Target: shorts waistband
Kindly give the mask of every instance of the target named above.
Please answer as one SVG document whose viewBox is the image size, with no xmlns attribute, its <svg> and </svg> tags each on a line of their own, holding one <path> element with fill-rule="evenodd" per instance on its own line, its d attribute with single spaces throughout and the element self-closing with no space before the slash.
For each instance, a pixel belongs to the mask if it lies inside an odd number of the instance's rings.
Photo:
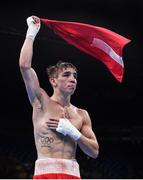
<svg viewBox="0 0 143 180">
<path fill-rule="evenodd" d="M 34 175 L 46 174 L 51 173 L 63 173 L 73 175 L 79 177 L 80 177 L 79 165 L 75 159 L 63 159 L 49 158 L 45 158 L 43 159 L 37 159 L 35 163 L 35 168 Z"/>
</svg>

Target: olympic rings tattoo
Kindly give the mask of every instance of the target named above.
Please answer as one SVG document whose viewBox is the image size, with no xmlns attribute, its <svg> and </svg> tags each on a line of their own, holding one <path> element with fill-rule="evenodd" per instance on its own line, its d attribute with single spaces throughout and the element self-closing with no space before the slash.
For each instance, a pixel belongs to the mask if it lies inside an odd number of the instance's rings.
<svg viewBox="0 0 143 180">
<path fill-rule="evenodd" d="M 40 140 L 41 147 L 50 147 L 53 142 L 54 142 L 54 138 L 52 137 L 44 137 L 40 136 L 39 142 Z"/>
</svg>

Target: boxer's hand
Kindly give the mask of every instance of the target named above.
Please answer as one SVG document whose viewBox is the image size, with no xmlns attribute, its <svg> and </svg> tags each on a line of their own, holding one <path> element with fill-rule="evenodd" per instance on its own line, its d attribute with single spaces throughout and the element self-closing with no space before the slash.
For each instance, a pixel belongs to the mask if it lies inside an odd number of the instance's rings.
<svg viewBox="0 0 143 180">
<path fill-rule="evenodd" d="M 65 136 L 68 135 L 76 141 L 77 140 L 80 138 L 81 134 L 71 123 L 68 119 L 64 118 L 60 118 L 59 120 L 58 127 L 56 129 L 57 132 L 61 133 Z"/>
<path fill-rule="evenodd" d="M 39 31 L 41 25 L 40 20 L 41 19 L 36 16 L 31 16 L 29 17 L 28 17 L 26 21 L 27 21 L 28 29 L 26 34 L 26 38 L 30 38 L 30 39 L 34 40 L 36 36 Z"/>
</svg>

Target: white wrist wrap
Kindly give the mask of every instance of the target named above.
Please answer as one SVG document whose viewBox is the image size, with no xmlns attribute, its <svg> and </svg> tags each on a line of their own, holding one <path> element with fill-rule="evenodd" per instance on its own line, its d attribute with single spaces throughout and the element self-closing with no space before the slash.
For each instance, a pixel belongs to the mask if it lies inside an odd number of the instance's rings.
<svg viewBox="0 0 143 180">
<path fill-rule="evenodd" d="M 26 38 L 30 38 L 30 39 L 34 40 L 36 36 L 39 31 L 41 25 L 39 21 L 39 23 L 35 23 L 34 25 L 34 19 L 32 17 L 28 17 L 27 20 L 28 29 L 26 34 Z"/>
<path fill-rule="evenodd" d="M 80 138 L 81 134 L 71 123 L 68 119 L 64 118 L 60 118 L 59 121 L 58 127 L 56 129 L 57 132 L 61 133 L 65 136 L 68 135 L 75 140 L 78 140 Z"/>
</svg>

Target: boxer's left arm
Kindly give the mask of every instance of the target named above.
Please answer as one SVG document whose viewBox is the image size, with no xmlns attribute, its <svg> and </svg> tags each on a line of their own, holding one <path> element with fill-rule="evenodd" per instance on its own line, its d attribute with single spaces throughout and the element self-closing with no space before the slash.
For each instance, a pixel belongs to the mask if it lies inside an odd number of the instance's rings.
<svg viewBox="0 0 143 180">
<path fill-rule="evenodd" d="M 93 158 L 97 158 L 97 157 L 99 153 L 99 145 L 95 134 L 92 129 L 92 125 L 91 120 L 87 111 L 83 110 L 82 109 L 83 123 L 82 127 L 80 131 L 81 133 L 81 135 L 77 142 L 80 147 L 84 153 L 88 155 Z"/>
</svg>

